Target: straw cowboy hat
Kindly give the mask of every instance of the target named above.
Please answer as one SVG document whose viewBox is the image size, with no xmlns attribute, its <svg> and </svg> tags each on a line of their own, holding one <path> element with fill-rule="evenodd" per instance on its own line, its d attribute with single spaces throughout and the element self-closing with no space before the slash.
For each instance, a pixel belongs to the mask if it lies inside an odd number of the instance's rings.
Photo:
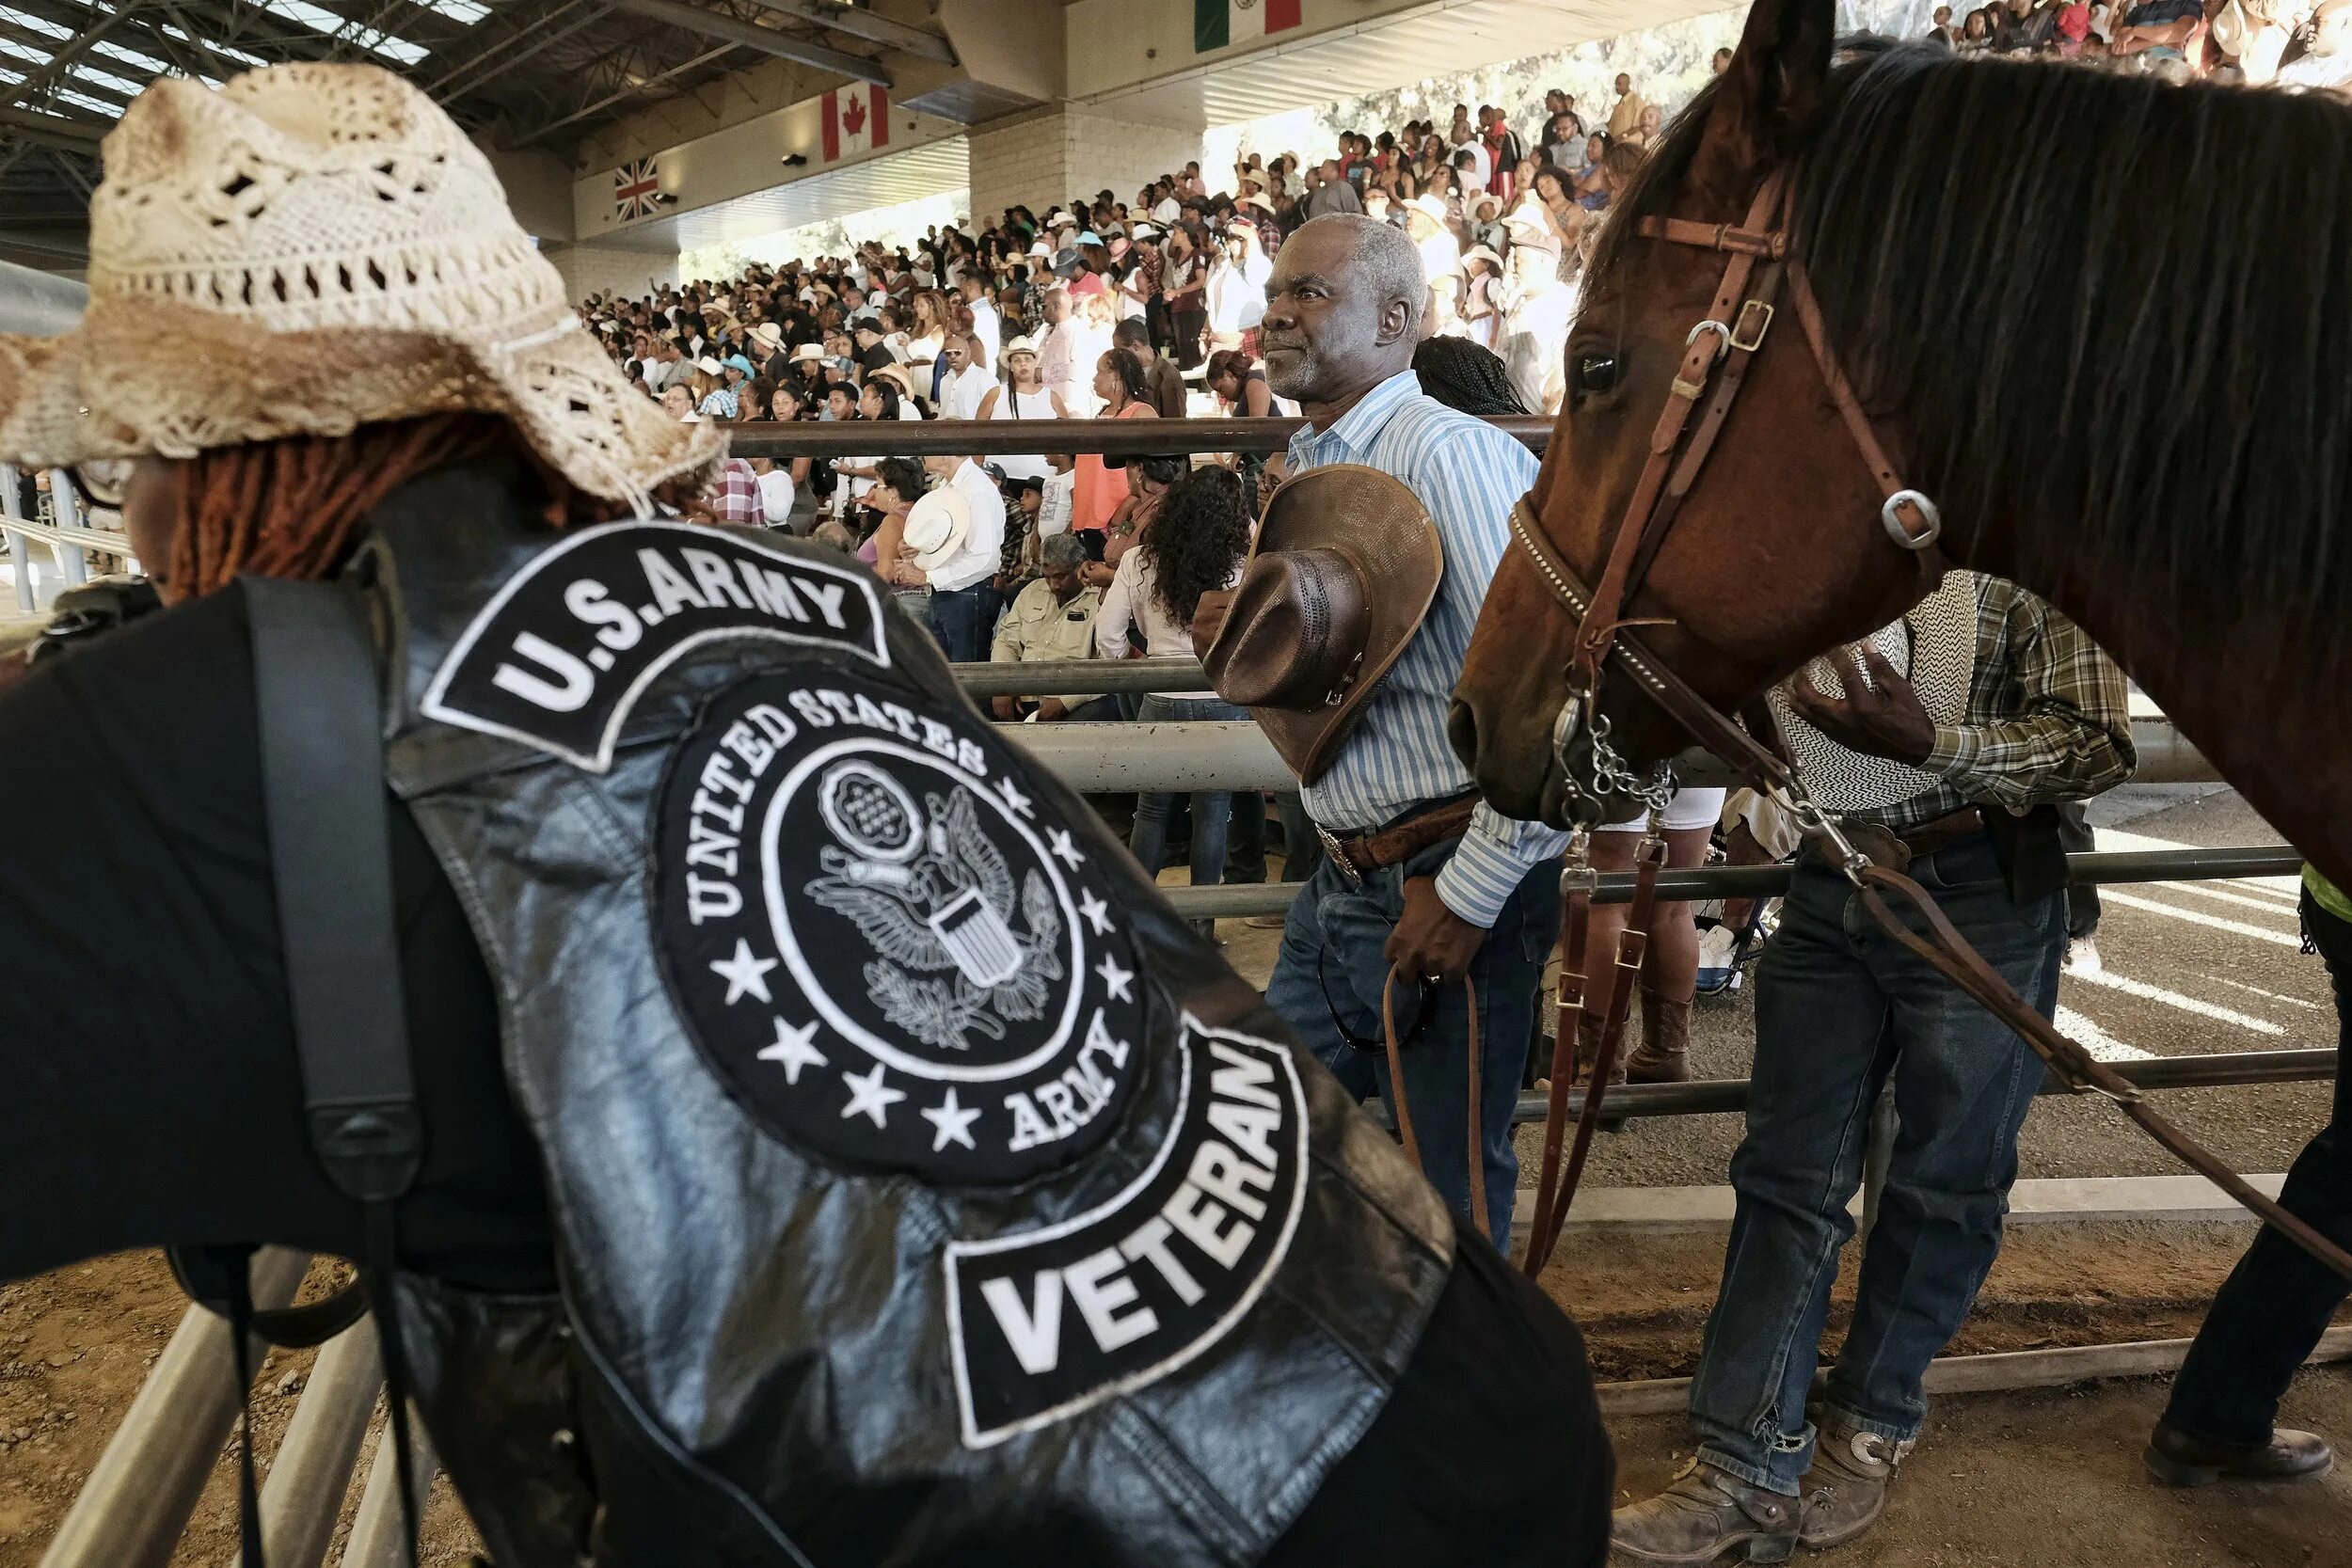
<svg viewBox="0 0 2352 1568">
<path fill-rule="evenodd" d="M 942 568 L 961 550 L 970 531 L 970 503 L 959 490 L 945 486 L 926 493 L 912 504 L 902 528 L 902 545 L 912 552 L 914 565 L 927 573 Z"/>
<path fill-rule="evenodd" d="M 1341 464 L 1306 470 L 1286 481 L 1269 499 L 1253 549 L 1222 623 L 1201 656 L 1213 687 L 1226 700 L 1248 707 L 1284 761 L 1304 783 L 1313 783 L 1335 756 L 1374 689 L 1411 640 L 1433 603 L 1444 567 L 1438 534 L 1423 505 L 1399 479 L 1369 467 Z"/>
<path fill-rule="evenodd" d="M 1004 346 L 1002 353 L 1006 358 L 1021 354 L 1034 357 L 1041 352 L 1034 337 L 1025 334 L 1017 336 Z"/>
<path fill-rule="evenodd" d="M 102 146 L 106 176 L 91 198 L 87 310 L 78 330 L 59 338 L 0 337 L 0 460 L 45 467 L 151 454 L 184 459 L 212 449 L 308 435 L 342 436 L 364 424 L 469 410 L 505 416 L 541 458 L 586 493 L 647 508 L 655 487 L 706 470 L 725 453 L 719 432 L 684 427 L 628 383 L 567 305 L 564 281 L 516 222 L 486 160 L 437 105 L 412 86 L 373 66 L 301 64 L 254 70 L 215 90 L 187 78 L 159 78 L 132 103 Z"/>
</svg>

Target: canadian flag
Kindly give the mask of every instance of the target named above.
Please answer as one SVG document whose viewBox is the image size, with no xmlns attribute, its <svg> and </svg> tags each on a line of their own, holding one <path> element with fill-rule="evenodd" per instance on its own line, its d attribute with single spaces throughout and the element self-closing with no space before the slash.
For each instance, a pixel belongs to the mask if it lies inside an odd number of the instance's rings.
<svg viewBox="0 0 2352 1568">
<path fill-rule="evenodd" d="M 863 84 L 823 94 L 822 150 L 824 161 L 830 163 L 853 154 L 886 147 L 888 140 L 887 91 L 882 85 Z"/>
</svg>

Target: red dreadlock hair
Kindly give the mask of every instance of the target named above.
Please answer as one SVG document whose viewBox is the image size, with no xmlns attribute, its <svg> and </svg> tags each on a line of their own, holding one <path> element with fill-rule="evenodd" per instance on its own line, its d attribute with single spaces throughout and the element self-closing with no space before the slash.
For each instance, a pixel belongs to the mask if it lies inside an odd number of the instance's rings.
<svg viewBox="0 0 2352 1568">
<path fill-rule="evenodd" d="M 348 559 L 373 509 L 411 480 L 444 467 L 498 456 L 520 458 L 537 474 L 548 495 L 541 519 L 551 528 L 610 520 L 631 514 L 631 507 L 581 492 L 538 457 L 508 420 L 500 416 L 467 412 L 362 426 L 347 436 L 302 436 L 208 450 L 184 465 L 168 579 L 192 596 L 215 592 L 242 573 L 309 581 L 331 577 Z"/>
</svg>

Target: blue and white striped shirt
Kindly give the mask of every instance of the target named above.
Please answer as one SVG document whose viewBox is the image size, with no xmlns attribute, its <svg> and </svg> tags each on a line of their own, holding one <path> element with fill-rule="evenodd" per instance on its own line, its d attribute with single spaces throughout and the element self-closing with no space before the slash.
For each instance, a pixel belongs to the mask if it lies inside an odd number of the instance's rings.
<svg viewBox="0 0 2352 1568">
<path fill-rule="evenodd" d="M 1363 709 L 1360 721 L 1328 769 L 1301 794 L 1308 813 L 1329 832 L 1346 833 L 1380 827 L 1419 803 L 1455 797 L 1473 786 L 1470 775 L 1450 748 L 1446 717 L 1486 589 L 1508 544 L 1508 514 L 1536 478 L 1537 461 L 1518 440 L 1422 393 L 1416 374 L 1408 370 L 1381 383 L 1327 430 L 1303 429 L 1289 443 L 1292 472 L 1336 463 L 1364 464 L 1400 479 L 1420 498 L 1439 531 L 1445 571 L 1427 618 Z M 1530 868 L 1561 853 L 1567 838 L 1556 830 L 1504 818 L 1482 801 L 1454 856 L 1437 877 L 1437 891 L 1449 911 L 1478 927 L 1490 927 Z"/>
</svg>

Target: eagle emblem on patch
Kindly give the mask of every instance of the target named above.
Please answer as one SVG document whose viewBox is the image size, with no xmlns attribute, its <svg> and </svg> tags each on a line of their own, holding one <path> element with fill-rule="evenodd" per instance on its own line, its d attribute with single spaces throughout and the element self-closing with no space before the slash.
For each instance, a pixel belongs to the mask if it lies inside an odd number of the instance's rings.
<svg viewBox="0 0 2352 1568">
<path fill-rule="evenodd" d="M 1001 1184 L 1060 1166 L 1101 1143 L 1138 1073 L 1144 990 L 1134 942 L 1116 911 L 1108 868 L 1024 784 L 1032 776 L 969 712 L 932 710 L 902 689 L 845 672 L 798 670 L 757 675 L 715 697 L 674 759 L 658 803 L 655 923 L 670 990 L 705 1059 L 763 1128 L 804 1151 L 850 1168 L 905 1172 L 937 1185 Z"/>
</svg>

